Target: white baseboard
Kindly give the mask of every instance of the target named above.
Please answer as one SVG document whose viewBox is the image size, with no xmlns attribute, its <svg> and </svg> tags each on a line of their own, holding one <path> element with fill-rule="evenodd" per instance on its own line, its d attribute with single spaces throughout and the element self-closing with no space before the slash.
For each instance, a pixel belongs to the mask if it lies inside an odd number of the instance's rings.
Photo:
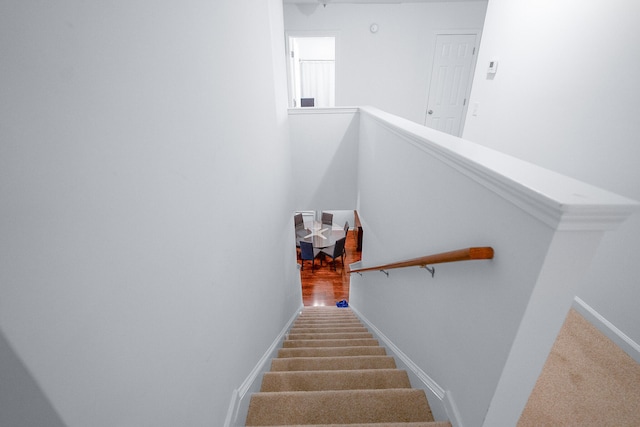
<svg viewBox="0 0 640 427">
<path fill-rule="evenodd" d="M 232 392 L 231 400 L 225 420 L 224 427 L 237 427 L 244 426 L 249 405 L 251 394 L 258 392 L 261 386 L 260 380 L 265 372 L 269 371 L 271 359 L 277 357 L 277 353 L 282 344 L 289 329 L 303 308 L 302 304 L 299 309 L 293 315 L 247 377 L 240 387 Z"/>
<path fill-rule="evenodd" d="M 588 321 L 592 324 L 606 336 L 610 339 L 637 362 L 640 363 L 640 345 L 634 341 L 615 326 L 580 298 L 576 296 L 573 303 L 573 308 L 577 311 Z"/>
<path fill-rule="evenodd" d="M 442 388 L 405 354 L 387 337 L 370 322 L 354 307 L 350 306 L 352 310 L 367 327 L 374 336 L 391 352 L 395 359 L 399 369 L 406 370 L 410 378 L 411 383 L 414 388 L 423 389 L 427 395 L 434 418 L 438 421 L 448 420 L 455 427 L 464 427 L 460 421 L 459 413 L 451 395 Z"/>
<path fill-rule="evenodd" d="M 453 427 L 462 427 L 461 418 L 459 411 L 451 394 L 449 391 L 447 391 L 444 398 L 443 403 L 444 406 L 449 419 Z"/>
</svg>

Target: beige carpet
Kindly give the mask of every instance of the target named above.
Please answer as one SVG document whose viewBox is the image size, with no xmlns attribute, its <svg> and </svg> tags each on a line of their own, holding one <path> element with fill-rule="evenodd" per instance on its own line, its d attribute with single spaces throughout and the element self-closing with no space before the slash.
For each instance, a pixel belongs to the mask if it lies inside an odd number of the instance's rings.
<svg viewBox="0 0 640 427">
<path fill-rule="evenodd" d="M 571 310 L 560 332 L 539 378 L 518 423 L 518 427 L 541 426 L 640 426 L 640 365 L 617 346 L 574 310 Z"/>
<path fill-rule="evenodd" d="M 251 397 L 246 426 L 338 426 L 347 425 L 351 427 L 452 427 L 449 422 L 434 422 L 424 390 L 412 389 L 406 371 L 397 369 L 393 357 L 387 356 L 385 351 L 349 309 L 332 307 L 306 307 L 297 319 L 278 353 L 278 358 L 272 360 L 271 371 L 264 375 L 260 392 Z"/>
</svg>

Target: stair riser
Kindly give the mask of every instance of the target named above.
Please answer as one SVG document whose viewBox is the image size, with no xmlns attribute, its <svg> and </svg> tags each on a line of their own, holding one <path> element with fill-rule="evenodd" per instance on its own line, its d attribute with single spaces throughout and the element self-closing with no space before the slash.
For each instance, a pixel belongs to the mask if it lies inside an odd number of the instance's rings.
<svg viewBox="0 0 640 427">
<path fill-rule="evenodd" d="M 364 333 L 369 332 L 367 328 L 363 327 L 354 327 L 347 326 L 343 327 L 333 327 L 325 328 L 321 327 L 313 328 L 293 328 L 289 330 L 289 334 L 310 333 L 338 333 L 353 332 Z"/>
<path fill-rule="evenodd" d="M 341 340 L 285 340 L 283 343 L 283 348 L 317 347 L 332 347 L 365 346 L 378 346 L 379 344 L 377 340 L 373 339 L 345 339 Z"/>
<path fill-rule="evenodd" d="M 271 371 L 277 372 L 286 371 L 307 371 L 330 370 L 343 370 L 380 369 L 395 369 L 396 365 L 392 356 L 348 356 L 344 357 L 324 357 L 314 358 L 315 357 L 282 358 L 272 359 Z"/>
<path fill-rule="evenodd" d="M 282 348 L 278 350 L 278 358 L 305 357 L 327 357 L 350 356 L 358 356 L 373 355 L 382 356 L 386 355 L 386 351 L 383 347 L 375 346 L 369 346 L 363 347 L 354 346 L 350 347 L 327 347 L 305 348 Z"/>
<path fill-rule="evenodd" d="M 362 326 L 362 322 L 358 320 L 347 320 L 341 321 L 333 319 L 319 320 L 321 319 L 310 319 L 308 320 L 298 320 L 294 322 L 294 328 L 297 325 L 326 325 L 349 326 Z"/>
<path fill-rule="evenodd" d="M 366 332 L 356 332 L 352 333 L 323 333 L 301 334 L 289 334 L 287 340 L 314 340 L 319 339 L 319 340 L 342 339 L 369 339 L 373 338 L 373 334 Z"/>
<path fill-rule="evenodd" d="M 351 370 L 329 371 L 291 372 L 267 372 L 263 378 L 261 392 L 306 391 L 337 390 L 372 389 L 388 389 L 411 388 L 407 372 L 396 369 L 376 369 L 372 370 Z"/>
<path fill-rule="evenodd" d="M 341 310 L 335 309 L 337 310 L 303 310 L 299 317 L 308 316 L 352 316 L 356 317 L 355 313 L 350 310 Z"/>
</svg>

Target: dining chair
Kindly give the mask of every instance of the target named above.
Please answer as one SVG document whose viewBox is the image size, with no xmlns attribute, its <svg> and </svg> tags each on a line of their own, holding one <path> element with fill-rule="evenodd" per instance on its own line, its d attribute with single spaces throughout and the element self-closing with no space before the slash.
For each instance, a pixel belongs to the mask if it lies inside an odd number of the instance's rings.
<svg viewBox="0 0 640 427">
<path fill-rule="evenodd" d="M 333 223 L 333 214 L 331 213 L 326 212 L 322 212 L 322 215 L 321 220 L 323 225 L 332 225 Z"/>
<path fill-rule="evenodd" d="M 300 241 L 300 248 L 301 270 L 305 269 L 304 268 L 304 261 L 312 260 L 312 272 L 314 269 L 315 263 L 315 259 L 320 252 L 318 249 L 314 248 L 312 243 L 303 241 Z"/>
<path fill-rule="evenodd" d="M 344 271 L 344 259 L 346 236 L 336 241 L 335 245 L 321 250 L 321 254 L 322 253 L 328 256 L 332 259 L 333 269 L 336 272 L 336 266 L 335 262 L 338 257 L 340 257 L 342 262 L 343 268 Z"/>
<path fill-rule="evenodd" d="M 294 221 L 296 237 L 296 247 L 298 250 L 300 246 L 299 242 L 300 232 L 304 229 L 304 222 L 302 213 L 299 213 L 294 215 Z M 298 252 L 298 258 L 299 256 L 299 250 Z"/>
<path fill-rule="evenodd" d="M 349 227 L 349 223 L 350 222 L 346 221 L 344 227 L 345 238 L 345 242 L 346 242 L 346 238 L 348 237 Z M 346 255 L 346 243 L 345 243 L 344 254 Z"/>
</svg>

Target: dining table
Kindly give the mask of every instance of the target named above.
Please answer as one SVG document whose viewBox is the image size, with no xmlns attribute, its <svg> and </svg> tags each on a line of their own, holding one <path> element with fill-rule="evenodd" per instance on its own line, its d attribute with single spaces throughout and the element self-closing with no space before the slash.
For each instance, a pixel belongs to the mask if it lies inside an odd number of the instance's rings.
<svg viewBox="0 0 640 427">
<path fill-rule="evenodd" d="M 303 228 L 296 230 L 296 239 L 298 244 L 301 241 L 312 243 L 314 248 L 319 249 L 323 249 L 335 245 L 336 241 L 345 237 L 345 233 L 344 228 L 334 224 L 331 225 L 327 224 L 323 224 L 319 221 L 314 221 L 310 227 Z"/>
</svg>

